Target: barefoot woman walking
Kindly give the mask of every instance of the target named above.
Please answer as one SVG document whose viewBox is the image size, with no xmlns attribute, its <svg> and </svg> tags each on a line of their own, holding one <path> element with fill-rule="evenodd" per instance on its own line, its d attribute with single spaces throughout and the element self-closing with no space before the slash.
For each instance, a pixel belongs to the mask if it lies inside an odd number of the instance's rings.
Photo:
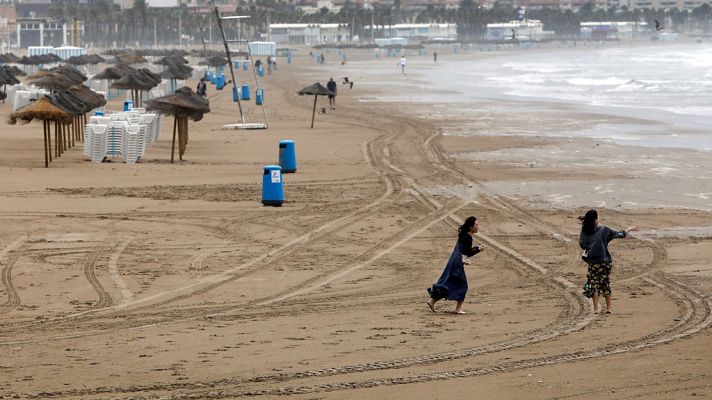
<svg viewBox="0 0 712 400">
<path fill-rule="evenodd" d="M 612 258 L 608 250 L 608 243 L 612 240 L 618 238 L 625 238 L 628 232 L 640 230 L 638 226 L 634 225 L 624 230 L 619 231 L 615 231 L 603 225 L 598 225 L 598 213 L 594 210 L 589 210 L 585 215 L 578 218 L 582 224 L 579 243 L 584 252 L 583 258 L 588 265 L 588 272 L 583 294 L 585 297 L 592 298 L 594 313 L 599 313 L 599 304 L 598 306 L 599 295 L 604 295 L 606 304 L 606 312 L 611 314 L 611 302 L 610 275 L 612 267 Z"/>
<path fill-rule="evenodd" d="M 457 302 L 455 312 L 459 314 L 464 314 L 461 308 L 468 289 L 467 279 L 464 268 L 463 256 L 470 257 L 480 252 L 484 246 L 479 245 L 472 247 L 473 239 L 472 235 L 478 232 L 479 224 L 474 216 L 471 216 L 466 219 L 464 224 L 458 229 L 458 240 L 445 268 L 440 278 L 432 287 L 427 289 L 431 298 L 427 303 L 431 311 L 435 312 L 435 303 L 441 299 L 446 298 Z"/>
</svg>

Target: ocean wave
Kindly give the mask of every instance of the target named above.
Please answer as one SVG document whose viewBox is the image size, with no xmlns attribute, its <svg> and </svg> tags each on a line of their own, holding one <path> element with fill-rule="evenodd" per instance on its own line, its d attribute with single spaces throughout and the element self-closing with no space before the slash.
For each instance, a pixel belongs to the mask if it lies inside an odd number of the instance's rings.
<svg viewBox="0 0 712 400">
<path fill-rule="evenodd" d="M 616 86 L 627 83 L 630 80 L 620 78 L 612 77 L 605 78 L 570 78 L 566 80 L 567 83 L 574 86 Z"/>
<path fill-rule="evenodd" d="M 659 91 L 660 87 L 658 85 L 641 81 L 634 79 L 628 81 L 613 88 L 605 90 L 608 92 L 626 92 L 649 91 Z"/>
</svg>

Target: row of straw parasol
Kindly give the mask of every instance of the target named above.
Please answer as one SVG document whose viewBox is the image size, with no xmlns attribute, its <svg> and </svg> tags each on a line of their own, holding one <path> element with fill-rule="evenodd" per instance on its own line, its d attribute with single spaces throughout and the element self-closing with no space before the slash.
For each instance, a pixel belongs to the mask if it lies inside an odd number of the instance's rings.
<svg viewBox="0 0 712 400">
<path fill-rule="evenodd" d="M 64 88 L 59 88 L 65 81 L 50 82 L 57 76 L 45 75 L 32 82 L 42 79 L 42 85 L 55 87 L 51 94 L 44 96 L 38 100 L 30 103 L 14 112 L 8 118 L 8 124 L 27 123 L 37 120 L 43 122 L 45 167 L 48 167 L 53 158 L 51 130 L 54 124 L 54 158 L 60 157 L 65 150 L 74 146 L 75 141 L 83 141 L 83 130 L 86 123 L 86 113 L 96 108 L 104 106 L 106 102 L 104 97 L 85 86 L 80 82 Z"/>
</svg>

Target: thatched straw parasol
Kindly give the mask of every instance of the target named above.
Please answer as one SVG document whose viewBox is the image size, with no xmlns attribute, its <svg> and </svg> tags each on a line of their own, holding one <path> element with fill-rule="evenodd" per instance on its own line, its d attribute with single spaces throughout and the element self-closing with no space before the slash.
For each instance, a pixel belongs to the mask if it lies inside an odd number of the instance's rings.
<svg viewBox="0 0 712 400">
<path fill-rule="evenodd" d="M 52 91 L 66 89 L 75 84 L 69 77 L 64 75 L 50 72 L 51 73 L 39 74 L 37 73 L 33 74 L 27 78 L 27 82 L 35 86 L 46 89 Z M 43 70 L 38 72 L 44 72 Z"/>
<path fill-rule="evenodd" d="M 3 67 L 6 71 L 10 72 L 13 76 L 17 77 L 18 76 L 25 76 L 28 74 L 16 66 L 12 65 L 4 65 Z"/>
<path fill-rule="evenodd" d="M 185 87 L 179 89 L 174 93 L 153 99 L 147 101 L 147 110 L 153 110 L 165 115 L 172 115 L 175 117 L 174 121 L 172 145 L 171 158 L 171 163 L 174 162 L 176 131 L 178 131 L 179 139 L 179 158 L 181 161 L 186 148 L 188 140 L 188 118 L 197 121 L 202 119 L 204 114 L 210 112 L 209 101 L 205 98 L 199 96 L 189 88 Z"/>
<path fill-rule="evenodd" d="M 90 55 L 85 55 L 85 60 L 90 64 L 97 64 L 102 63 L 106 61 L 105 59 L 97 54 L 88 54 Z"/>
<path fill-rule="evenodd" d="M 18 61 L 19 59 L 17 56 L 12 53 L 3 53 L 5 54 L 0 54 L 0 63 L 14 63 Z"/>
<path fill-rule="evenodd" d="M 77 56 L 72 56 L 64 60 L 63 59 L 64 63 L 72 65 L 85 65 L 89 63 L 86 59 L 85 55 L 79 55 Z"/>
<path fill-rule="evenodd" d="M 154 62 L 154 64 L 167 66 L 172 65 L 182 65 L 187 64 L 190 62 L 181 55 L 177 54 L 170 54 L 172 55 L 165 56 Z"/>
<path fill-rule="evenodd" d="M 78 84 L 83 82 L 87 80 L 86 76 L 78 70 L 71 67 L 67 65 L 62 65 L 49 70 L 55 73 L 59 73 L 64 75 L 74 82 Z"/>
<path fill-rule="evenodd" d="M 66 124 L 72 122 L 72 116 L 69 112 L 53 103 L 46 95 L 38 100 L 31 103 L 21 108 L 9 115 L 8 119 L 8 123 L 13 125 L 19 122 L 25 124 L 35 120 L 43 120 L 45 161 L 45 167 L 47 168 L 51 159 L 51 146 L 50 125 L 52 121 L 58 124 Z"/>
<path fill-rule="evenodd" d="M 317 100 L 318 96 L 324 96 L 329 94 L 329 90 L 320 83 L 318 82 L 302 89 L 297 93 L 300 95 L 314 95 L 314 101 L 312 118 L 311 123 L 311 127 L 313 130 Z"/>
<path fill-rule="evenodd" d="M 7 97 L 6 88 L 7 85 L 15 85 L 21 82 L 11 73 L 4 66 L 0 66 L 0 83 L 3 87 L 3 89 L 0 93 L 0 101 L 4 102 Z"/>
<path fill-rule="evenodd" d="M 199 62 L 199 65 L 204 65 L 217 67 L 218 66 L 223 66 L 227 64 L 228 63 L 227 59 L 221 56 L 213 56 L 211 57 L 210 57 L 205 60 Z"/>
<path fill-rule="evenodd" d="M 160 76 L 146 69 L 141 69 L 124 76 L 110 85 L 111 88 L 129 90 L 131 90 L 133 103 L 136 107 L 141 107 L 141 92 L 150 90 L 161 82 Z"/>
<path fill-rule="evenodd" d="M 140 55 L 131 53 L 126 53 L 128 54 L 120 54 L 115 56 L 116 63 L 131 64 L 135 64 L 144 63 L 148 61 Z"/>
</svg>

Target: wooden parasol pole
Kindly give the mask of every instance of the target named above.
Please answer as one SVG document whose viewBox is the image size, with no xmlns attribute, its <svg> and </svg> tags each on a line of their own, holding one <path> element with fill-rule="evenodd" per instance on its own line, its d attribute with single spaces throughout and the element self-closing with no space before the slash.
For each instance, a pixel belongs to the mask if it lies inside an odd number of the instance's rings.
<svg viewBox="0 0 712 400">
<path fill-rule="evenodd" d="M 51 122 L 49 121 L 43 121 L 47 123 L 46 124 L 47 139 L 48 149 L 49 160 L 51 163 L 52 159 L 52 145 L 51 126 Z"/>
<path fill-rule="evenodd" d="M 58 158 L 59 156 L 59 149 L 60 143 L 58 133 L 58 129 L 57 127 L 58 123 L 59 122 L 55 121 L 55 127 L 54 131 L 55 141 L 55 157 Z"/>
<path fill-rule="evenodd" d="M 315 114 L 317 102 L 318 95 L 315 94 L 315 98 L 313 107 L 313 111 L 311 125 L 312 130 L 314 125 Z"/>
<path fill-rule="evenodd" d="M 45 168 L 48 168 L 49 160 L 48 147 L 48 143 L 47 143 L 49 139 L 48 134 L 48 121 L 44 120 L 43 121 L 43 126 L 44 146 Z"/>
<path fill-rule="evenodd" d="M 175 116 L 174 117 L 173 135 L 172 142 L 171 161 L 172 164 L 174 161 L 175 143 L 176 139 L 177 119 L 179 117 Z"/>
</svg>

